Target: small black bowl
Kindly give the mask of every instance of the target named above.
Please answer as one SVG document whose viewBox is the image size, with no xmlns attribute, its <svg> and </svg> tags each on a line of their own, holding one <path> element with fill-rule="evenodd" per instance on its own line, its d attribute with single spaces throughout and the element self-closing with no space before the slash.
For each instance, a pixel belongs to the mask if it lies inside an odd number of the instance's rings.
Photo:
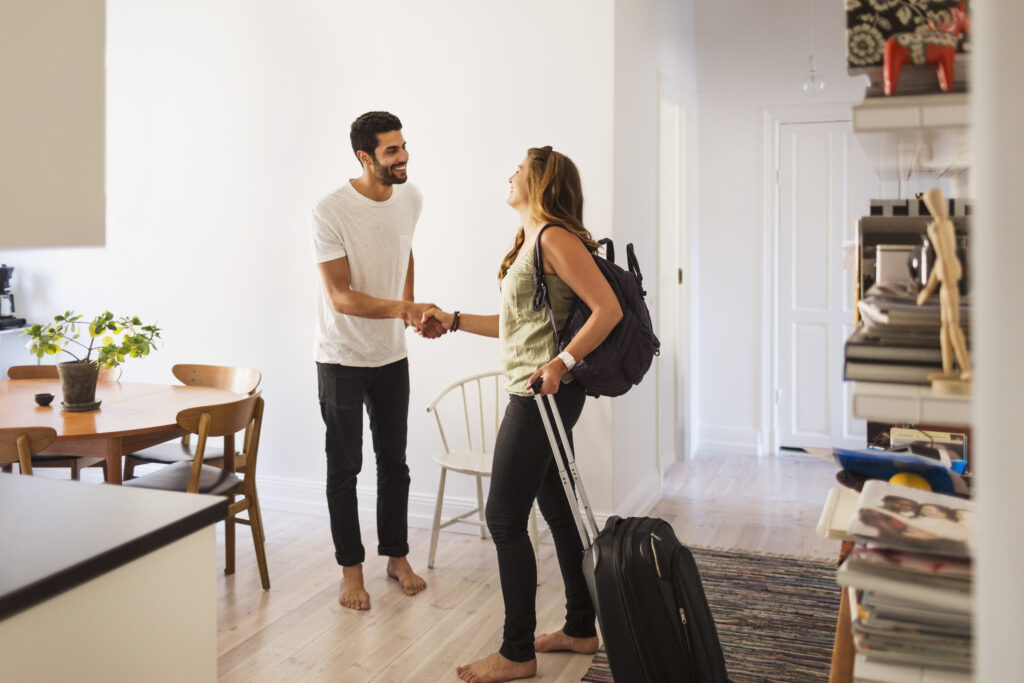
<svg viewBox="0 0 1024 683">
<path fill-rule="evenodd" d="M 54 395 L 51 393 L 42 393 L 34 395 L 34 399 L 37 404 L 44 407 L 49 405 L 54 399 Z"/>
</svg>

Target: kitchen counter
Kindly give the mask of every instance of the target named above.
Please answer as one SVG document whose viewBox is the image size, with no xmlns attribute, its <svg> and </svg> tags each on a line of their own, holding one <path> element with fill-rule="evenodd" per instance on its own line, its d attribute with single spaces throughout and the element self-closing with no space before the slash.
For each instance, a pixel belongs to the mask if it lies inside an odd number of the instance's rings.
<svg viewBox="0 0 1024 683">
<path fill-rule="evenodd" d="M 213 526 L 227 516 L 227 498 L 147 490 L 0 473 L 0 633 L 0 661 L 9 680 L 216 680 L 216 545 Z"/>
</svg>

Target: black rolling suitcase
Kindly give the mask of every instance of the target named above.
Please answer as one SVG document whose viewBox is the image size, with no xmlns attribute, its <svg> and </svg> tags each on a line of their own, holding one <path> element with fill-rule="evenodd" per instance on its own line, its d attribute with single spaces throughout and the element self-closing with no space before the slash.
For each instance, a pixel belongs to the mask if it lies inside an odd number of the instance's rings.
<svg viewBox="0 0 1024 683">
<path fill-rule="evenodd" d="M 546 410 L 543 396 L 537 395 L 536 400 L 584 546 L 583 570 L 596 610 L 613 677 L 619 683 L 659 683 L 666 682 L 723 683 L 728 681 L 722 649 L 695 562 L 689 549 L 680 543 L 668 522 L 654 518 L 610 518 L 600 533 L 580 480 L 554 396 L 549 396 Z"/>
</svg>

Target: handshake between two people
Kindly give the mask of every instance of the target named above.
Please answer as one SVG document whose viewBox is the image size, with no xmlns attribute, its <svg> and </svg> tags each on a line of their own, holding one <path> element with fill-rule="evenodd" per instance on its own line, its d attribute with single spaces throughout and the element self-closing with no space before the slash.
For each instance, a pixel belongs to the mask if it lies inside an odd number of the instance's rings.
<svg viewBox="0 0 1024 683">
<path fill-rule="evenodd" d="M 463 329 L 463 324 L 466 320 L 466 316 L 461 316 L 458 311 L 449 313 L 432 304 L 408 303 L 403 312 L 403 320 L 419 334 L 426 338 L 437 338 L 448 332 Z M 562 378 L 569 370 L 561 356 L 557 356 L 536 370 L 527 381 L 527 385 L 536 394 L 554 394 L 558 392 Z M 468 331 L 485 336 L 498 337 L 498 315 L 480 317 L 476 315 L 470 317 Z"/>
<path fill-rule="evenodd" d="M 438 338 L 451 330 L 454 320 L 454 314 L 444 312 L 434 304 L 430 303 L 423 304 L 410 302 L 403 311 L 402 318 L 406 325 L 413 328 L 420 336 L 430 339 Z"/>
</svg>

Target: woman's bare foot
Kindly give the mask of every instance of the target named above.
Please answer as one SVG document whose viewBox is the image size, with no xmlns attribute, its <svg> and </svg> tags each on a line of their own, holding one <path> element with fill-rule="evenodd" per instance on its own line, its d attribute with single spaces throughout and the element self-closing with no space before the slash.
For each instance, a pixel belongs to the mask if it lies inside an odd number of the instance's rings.
<svg viewBox="0 0 1024 683">
<path fill-rule="evenodd" d="M 543 634 L 535 639 L 534 647 L 537 652 L 567 651 L 585 654 L 594 654 L 598 649 L 599 641 L 597 636 L 586 638 L 570 637 L 560 630 L 552 633 Z"/>
<path fill-rule="evenodd" d="M 457 674 L 462 680 L 472 683 L 494 683 L 532 677 L 536 674 L 537 666 L 536 658 L 525 662 L 515 662 L 507 659 L 497 652 L 465 666 L 457 667 Z"/>
<path fill-rule="evenodd" d="M 342 606 L 359 611 L 370 609 L 370 597 L 364 588 L 362 564 L 350 566 L 343 566 L 343 576 L 340 586 L 338 601 Z"/>
<path fill-rule="evenodd" d="M 387 568 L 387 575 L 392 578 L 398 580 L 404 591 L 408 595 L 412 596 L 422 591 L 426 588 L 426 584 L 425 580 L 416 574 L 413 570 L 406 557 L 392 557 L 388 559 Z"/>
</svg>

